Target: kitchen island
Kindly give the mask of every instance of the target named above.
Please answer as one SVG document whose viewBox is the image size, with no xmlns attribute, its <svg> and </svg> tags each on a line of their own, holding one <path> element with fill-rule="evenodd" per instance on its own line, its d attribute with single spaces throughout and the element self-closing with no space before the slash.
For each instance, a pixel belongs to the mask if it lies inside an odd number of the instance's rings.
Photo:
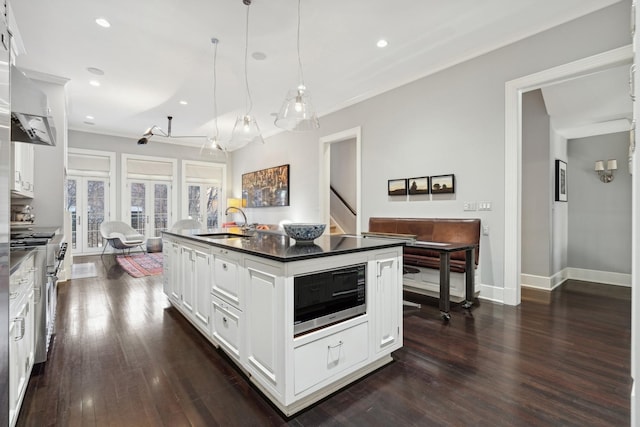
<svg viewBox="0 0 640 427">
<path fill-rule="evenodd" d="M 164 290 L 172 305 L 214 345 L 224 351 L 243 371 L 251 382 L 286 415 L 290 416 L 378 368 L 392 361 L 391 352 L 402 347 L 402 250 L 404 242 L 398 240 L 362 238 L 355 236 L 322 236 L 310 244 L 299 244 L 285 235 L 256 231 L 246 232 L 238 228 L 210 230 L 185 230 L 163 233 L 164 275 Z M 305 296 L 301 296 L 300 278 L 315 277 L 354 268 L 362 272 L 363 302 L 358 313 L 333 320 L 327 315 L 319 326 L 302 332 L 293 329 Z M 315 298 L 307 293 L 306 300 Z M 314 291 L 323 292 L 314 285 Z"/>
</svg>

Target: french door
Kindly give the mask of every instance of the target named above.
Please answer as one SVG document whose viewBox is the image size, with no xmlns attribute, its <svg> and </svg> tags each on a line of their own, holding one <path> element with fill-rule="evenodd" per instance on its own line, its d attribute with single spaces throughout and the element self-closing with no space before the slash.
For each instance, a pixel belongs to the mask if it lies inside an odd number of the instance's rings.
<svg viewBox="0 0 640 427">
<path fill-rule="evenodd" d="M 96 253 L 102 251 L 103 243 L 99 229 L 102 222 L 109 217 L 109 179 L 101 177 L 69 176 L 67 180 L 67 209 L 71 214 L 71 226 L 72 230 L 71 243 L 74 253 L 81 254 Z"/>
<path fill-rule="evenodd" d="M 218 228 L 219 224 L 220 186 L 216 184 L 199 184 L 191 183 L 187 185 L 187 199 L 188 208 L 187 217 L 198 221 L 208 228 Z"/>
<path fill-rule="evenodd" d="M 129 224 L 140 233 L 148 238 L 153 237 L 161 237 L 161 232 L 168 229 L 171 224 L 171 186 L 170 182 L 157 180 L 136 180 L 130 179 L 127 184 L 129 207 L 127 211 Z"/>
</svg>

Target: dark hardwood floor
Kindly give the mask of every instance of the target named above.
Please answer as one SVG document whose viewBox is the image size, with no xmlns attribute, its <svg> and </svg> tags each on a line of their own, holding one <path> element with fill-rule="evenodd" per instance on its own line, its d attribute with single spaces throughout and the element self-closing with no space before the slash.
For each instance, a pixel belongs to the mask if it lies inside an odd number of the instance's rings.
<svg viewBox="0 0 640 427">
<path fill-rule="evenodd" d="M 481 301 L 468 312 L 454 305 L 450 324 L 441 322 L 436 302 L 408 294 L 408 299 L 424 303 L 421 309 L 404 309 L 404 347 L 393 354 L 396 361 L 292 418 L 284 419 L 219 350 L 215 349 L 171 307 L 162 292 L 161 276 L 132 279 L 107 255 L 103 264 L 99 257 L 76 257 L 76 263 L 96 262 L 98 277 L 60 283 L 57 330 L 47 363 L 34 370 L 17 425 L 24 426 L 222 426 L 277 425 L 310 426 L 323 425 L 380 426 L 401 425 L 432 426 L 624 426 L 630 424 L 630 289 L 572 281 L 550 295 L 530 293 L 518 308 Z"/>
</svg>

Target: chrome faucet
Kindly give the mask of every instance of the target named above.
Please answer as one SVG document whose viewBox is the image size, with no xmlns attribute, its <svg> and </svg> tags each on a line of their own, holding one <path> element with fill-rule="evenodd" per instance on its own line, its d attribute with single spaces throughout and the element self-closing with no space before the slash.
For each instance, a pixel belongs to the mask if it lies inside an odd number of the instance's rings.
<svg viewBox="0 0 640 427">
<path fill-rule="evenodd" d="M 225 211 L 225 215 L 228 215 L 229 211 L 229 210 L 234 209 L 241 213 L 243 217 L 244 221 L 244 225 L 241 227 L 244 229 L 248 229 L 249 227 L 248 221 L 245 213 L 242 209 L 234 206 L 229 206 Z"/>
</svg>

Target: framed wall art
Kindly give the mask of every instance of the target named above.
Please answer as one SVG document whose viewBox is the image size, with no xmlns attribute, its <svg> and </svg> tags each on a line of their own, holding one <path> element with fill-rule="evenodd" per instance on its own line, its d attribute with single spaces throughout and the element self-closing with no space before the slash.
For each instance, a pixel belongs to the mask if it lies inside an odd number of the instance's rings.
<svg viewBox="0 0 640 427">
<path fill-rule="evenodd" d="M 242 175 L 242 191 L 243 205 L 249 208 L 266 207 L 289 206 L 289 164 L 247 173 Z"/>
<path fill-rule="evenodd" d="M 567 202 L 568 199 L 567 194 L 567 170 L 566 172 L 567 165 L 564 161 L 556 159 L 555 162 L 555 201 Z"/>
<path fill-rule="evenodd" d="M 407 179 L 394 179 L 392 180 L 388 180 L 388 195 L 392 196 L 401 195 L 407 195 Z"/>
<path fill-rule="evenodd" d="M 408 178 L 408 191 L 409 195 L 429 194 L 429 177 L 420 177 L 416 178 Z"/>
<path fill-rule="evenodd" d="M 432 194 L 448 194 L 455 193 L 455 178 L 454 174 L 445 175 L 433 176 L 430 177 L 430 186 Z"/>
</svg>

